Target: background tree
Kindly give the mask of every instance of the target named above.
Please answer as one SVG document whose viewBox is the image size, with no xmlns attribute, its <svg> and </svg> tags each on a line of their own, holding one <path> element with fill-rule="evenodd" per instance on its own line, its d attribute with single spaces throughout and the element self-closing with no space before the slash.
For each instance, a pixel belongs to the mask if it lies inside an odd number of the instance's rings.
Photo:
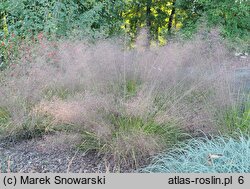
<svg viewBox="0 0 250 189">
<path fill-rule="evenodd" d="M 219 1 L 215 0 L 18 0 L 2 0 L 0 3 L 0 16 L 1 20 L 0 27 L 0 32 L 1 42 L 6 35 L 6 32 L 13 33 L 17 36 L 24 38 L 34 36 L 40 32 L 53 36 L 53 35 L 66 37 L 71 35 L 94 38 L 109 37 L 127 32 L 132 42 L 136 39 L 140 28 L 148 27 L 148 46 L 150 42 L 164 43 L 170 34 L 175 34 L 178 30 L 188 36 L 192 35 L 197 27 L 197 24 L 200 18 L 205 18 L 204 20 L 208 22 L 209 26 L 213 26 L 218 25 L 222 28 L 221 32 L 225 37 L 234 38 L 243 38 L 247 40 L 250 28 L 249 24 L 250 16 L 249 17 L 250 7 L 249 1 L 245 0 L 223 0 Z"/>
</svg>

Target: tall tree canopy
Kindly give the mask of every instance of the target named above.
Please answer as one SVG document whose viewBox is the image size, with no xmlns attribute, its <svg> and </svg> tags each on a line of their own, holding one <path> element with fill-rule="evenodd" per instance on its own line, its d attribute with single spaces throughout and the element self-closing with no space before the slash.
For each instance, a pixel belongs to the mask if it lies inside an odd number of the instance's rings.
<svg viewBox="0 0 250 189">
<path fill-rule="evenodd" d="M 199 18 L 204 17 L 210 25 L 220 24 L 223 28 L 222 33 L 226 36 L 233 36 L 240 37 L 249 35 L 250 25 L 249 18 L 250 7 L 249 0 L 153 0 L 18 0 L 2 0 L 0 3 L 0 9 L 1 25 L 0 36 L 5 36 L 9 33 L 14 33 L 20 36 L 24 36 L 33 35 L 40 32 L 56 35 L 67 35 L 81 31 L 83 35 L 89 35 L 93 37 L 100 37 L 98 36 L 109 37 L 124 32 L 128 33 L 132 40 L 136 37 L 140 28 L 144 27 L 148 28 L 149 39 L 157 42 L 162 41 L 169 35 L 181 29 L 186 29 L 191 32 L 194 29 Z"/>
</svg>

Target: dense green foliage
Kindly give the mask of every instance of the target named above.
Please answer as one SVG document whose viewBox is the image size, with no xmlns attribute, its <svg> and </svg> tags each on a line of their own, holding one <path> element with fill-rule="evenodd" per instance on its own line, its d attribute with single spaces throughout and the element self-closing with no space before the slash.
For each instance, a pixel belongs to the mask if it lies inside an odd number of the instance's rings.
<svg viewBox="0 0 250 189">
<path fill-rule="evenodd" d="M 112 1 L 104 0 L 100 1 L 96 0 L 29 0 L 22 0 L 18 1 L 12 0 L 4 0 L 0 2 L 1 27 L 2 31 L 0 33 L 1 37 L 6 36 L 13 33 L 22 37 L 32 36 L 40 32 L 44 32 L 49 34 L 64 35 L 74 32 L 85 31 L 81 34 L 87 34 L 91 36 L 103 36 L 108 37 L 118 33 L 125 29 L 130 33 L 132 37 L 136 36 L 139 28 L 146 26 L 150 29 L 150 38 L 157 40 L 161 37 L 164 37 L 170 30 L 188 27 L 190 31 L 193 26 L 194 28 L 198 19 L 203 16 L 207 16 L 207 20 L 211 25 L 218 24 L 223 25 L 223 34 L 227 36 L 241 37 L 249 34 L 249 15 L 250 9 L 249 2 L 245 0 L 234 1 L 230 0 L 217 1 L 213 0 L 193 0 L 189 1 L 185 0 L 164 0 L 160 1 L 154 0 L 134 0 L 136 1 L 126 0 Z"/>
<path fill-rule="evenodd" d="M 25 0 L 15 1 L 17 0 L 4 0 L 0 2 L 0 16 L 1 20 L 0 25 L 0 68 L 2 69 L 8 65 L 9 60 L 16 55 L 18 50 L 17 47 L 20 46 L 17 42 L 22 41 L 25 39 L 31 39 L 36 40 L 39 36 L 56 37 L 73 37 L 93 39 L 101 37 L 109 37 L 121 32 L 120 27 L 120 22 L 122 21 L 118 13 L 121 8 L 121 1 L 112 1 L 106 0 L 102 1 L 92 0 L 85 1 L 85 0 L 78 1 L 78 0 Z"/>
<path fill-rule="evenodd" d="M 244 41 L 243 50 L 249 51 L 249 25 L 250 15 L 249 17 L 250 8 L 249 1 L 245 0 L 224 0 L 218 2 L 214 0 L 149 0 L 121 0 L 117 1 L 101 0 L 33 0 L 2 0 L 0 3 L 0 16 L 1 20 L 0 25 L 0 58 L 0 68 L 6 67 L 9 60 L 17 54 L 20 39 L 36 39 L 39 33 L 51 37 L 55 36 L 91 39 L 102 38 L 106 38 L 126 32 L 129 39 L 132 43 L 136 38 L 142 27 L 148 28 L 147 39 L 146 45 L 148 46 L 154 42 L 158 44 L 165 44 L 170 34 L 180 33 L 183 37 L 190 37 L 196 30 L 200 20 L 207 22 L 209 27 L 220 26 L 222 35 L 235 42 L 237 46 Z"/>
<path fill-rule="evenodd" d="M 76 30 L 82 30 L 91 35 L 96 35 L 96 32 L 99 33 L 110 36 L 114 31 L 113 29 L 116 27 L 118 18 L 115 10 L 120 7 L 120 3 L 109 1 L 105 1 L 87 0 L 89 1 L 65 0 L 61 1 L 55 0 L 22 0 L 18 1 L 12 0 L 4 0 L 0 6 L 1 16 L 3 20 L 2 26 L 3 30 L 0 35 L 8 35 L 8 33 L 13 33 L 22 37 L 32 36 L 40 32 L 48 33 L 49 34 L 66 35 L 70 32 L 74 32 Z M 3 28 L 7 25 L 8 28 Z"/>
<path fill-rule="evenodd" d="M 233 2 L 230 0 L 217 1 L 213 0 L 209 1 L 204 0 L 200 0 L 200 1 L 203 5 L 205 8 L 205 12 L 208 17 L 208 20 L 210 24 L 221 24 L 224 26 L 223 29 L 223 33 L 225 36 L 236 37 L 244 37 L 249 36 L 250 22 L 249 24 L 250 16 L 250 6 L 249 1 L 245 0 L 236 0 Z"/>
</svg>

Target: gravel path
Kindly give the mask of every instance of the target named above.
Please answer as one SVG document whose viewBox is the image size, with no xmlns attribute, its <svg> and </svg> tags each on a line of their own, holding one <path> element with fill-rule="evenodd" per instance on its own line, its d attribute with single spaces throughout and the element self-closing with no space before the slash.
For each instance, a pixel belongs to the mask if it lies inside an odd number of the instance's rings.
<svg viewBox="0 0 250 189">
<path fill-rule="evenodd" d="M 76 145 L 79 140 L 79 136 L 59 133 L 55 135 L 49 135 L 39 139 L 35 139 L 28 141 L 23 141 L 19 143 L 14 144 L 4 142 L 0 143 L 0 158 L 1 166 L 0 171 L 5 172 L 36 172 L 43 173 L 48 172 L 59 173 L 72 172 L 76 173 L 83 172 L 93 173 L 98 172 L 106 172 L 105 168 L 105 164 L 101 156 L 94 152 L 85 153 L 81 151 L 76 149 Z"/>
</svg>

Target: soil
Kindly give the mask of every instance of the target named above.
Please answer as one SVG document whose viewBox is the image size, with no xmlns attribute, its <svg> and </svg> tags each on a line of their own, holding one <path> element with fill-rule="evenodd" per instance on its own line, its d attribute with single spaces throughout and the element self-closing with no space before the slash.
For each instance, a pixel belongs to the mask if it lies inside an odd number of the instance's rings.
<svg viewBox="0 0 250 189">
<path fill-rule="evenodd" d="M 128 167 L 124 167 L 119 170 L 112 170 L 113 165 L 106 166 L 107 164 L 104 157 L 93 151 L 85 152 L 76 147 L 79 143 L 80 137 L 76 135 L 69 134 L 63 133 L 55 133 L 57 134 L 43 136 L 42 138 L 38 138 L 19 142 L 12 142 L 0 141 L 0 171 L 5 172 L 12 172 L 16 173 L 20 172 L 29 173 L 48 173 L 46 172 L 55 173 L 88 173 L 123 172 L 132 172 L 132 169 Z"/>
</svg>

